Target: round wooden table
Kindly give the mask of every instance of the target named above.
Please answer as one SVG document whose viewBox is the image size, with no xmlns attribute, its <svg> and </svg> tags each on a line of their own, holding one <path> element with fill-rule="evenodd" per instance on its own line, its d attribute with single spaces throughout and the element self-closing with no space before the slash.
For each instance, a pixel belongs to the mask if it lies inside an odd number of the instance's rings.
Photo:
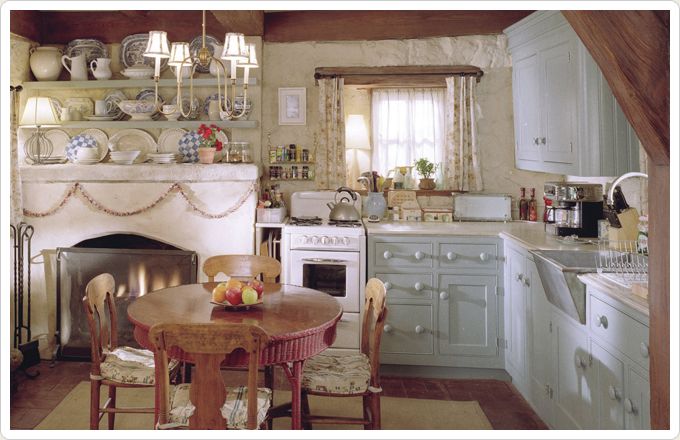
<svg viewBox="0 0 680 440">
<path fill-rule="evenodd" d="M 137 298 L 127 309 L 129 320 L 134 326 L 134 337 L 140 345 L 148 349 L 153 349 L 148 338 L 148 331 L 153 325 L 161 322 L 170 323 L 245 323 L 258 325 L 269 334 L 270 340 L 260 359 L 260 364 L 264 366 L 278 365 L 282 367 L 290 383 L 292 396 L 291 403 L 292 429 L 301 429 L 300 397 L 302 372 L 305 360 L 329 347 L 335 340 L 337 324 L 342 314 L 342 309 L 336 299 L 326 293 L 298 286 L 275 284 L 264 284 L 263 304 L 254 306 L 247 310 L 231 310 L 211 303 L 211 293 L 217 282 L 176 286 L 158 290 Z M 225 366 L 247 366 L 247 356 L 238 351 L 225 359 Z M 178 350 L 168 352 L 174 358 L 191 362 L 190 357 Z"/>
</svg>

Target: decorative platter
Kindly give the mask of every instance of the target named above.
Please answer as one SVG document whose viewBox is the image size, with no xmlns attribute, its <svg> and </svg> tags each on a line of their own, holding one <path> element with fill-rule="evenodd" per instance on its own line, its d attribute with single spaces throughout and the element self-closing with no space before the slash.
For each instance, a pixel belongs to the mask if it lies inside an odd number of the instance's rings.
<svg viewBox="0 0 680 440">
<path fill-rule="evenodd" d="M 250 98 L 247 98 L 245 105 L 245 113 L 236 119 L 247 119 L 251 112 L 252 106 L 252 102 Z M 243 96 L 237 96 L 235 99 L 235 112 L 239 113 L 243 110 L 244 100 Z"/>
<path fill-rule="evenodd" d="M 171 129 L 166 129 L 161 132 L 158 138 L 158 151 L 161 153 L 170 153 L 179 154 L 179 142 L 182 138 L 187 132 L 187 130 L 179 128 L 169 128 Z"/>
<path fill-rule="evenodd" d="M 142 100 L 146 101 L 155 102 L 155 89 L 142 89 L 136 96 L 135 100 Z M 162 116 L 160 112 L 156 111 L 151 116 L 153 120 L 160 120 L 161 116 Z M 161 108 L 165 101 L 163 97 L 159 93 L 158 98 Z"/>
<path fill-rule="evenodd" d="M 147 160 L 147 153 L 153 153 L 157 151 L 157 146 L 155 141 L 150 134 L 140 129 L 125 129 L 117 132 L 109 139 L 109 147 L 110 151 L 128 151 L 139 150 L 140 153 L 135 160 L 134 163 L 141 163 Z"/>
<path fill-rule="evenodd" d="M 189 92 L 182 93 L 182 107 L 185 111 L 191 107 L 191 111 L 189 112 L 189 116 L 185 119 L 192 120 L 196 120 L 198 117 L 201 109 L 199 100 L 195 95 L 193 101 L 190 101 L 190 96 Z M 178 101 L 178 97 L 176 95 L 172 100 L 170 104 L 177 105 Z"/>
<path fill-rule="evenodd" d="M 83 53 L 86 55 L 86 59 L 87 67 L 89 68 L 91 62 L 97 58 L 108 58 L 108 51 L 106 45 L 102 42 L 96 39 L 75 39 L 66 44 L 64 50 L 64 54 L 70 58 L 77 56 Z"/>
<path fill-rule="evenodd" d="M 118 103 L 124 100 L 127 100 L 128 98 L 125 93 L 120 90 L 116 89 L 112 89 L 105 92 L 104 100 L 105 100 L 110 111 L 108 112 L 108 116 L 112 116 L 114 120 L 123 120 L 128 116 L 118 107 Z"/>
<path fill-rule="evenodd" d="M 145 64 L 154 68 L 155 59 L 150 57 L 144 57 L 143 54 L 145 52 L 149 36 L 148 33 L 141 33 L 127 36 L 121 41 L 120 58 L 121 63 L 126 69 L 137 64 Z M 161 62 L 161 71 L 166 70 L 169 58 L 163 58 Z"/>
<path fill-rule="evenodd" d="M 72 98 L 66 98 L 64 105 L 70 109 L 79 111 L 83 117 L 90 116 L 94 115 L 94 105 L 93 101 L 89 98 L 83 97 L 76 97 Z"/>
<path fill-rule="evenodd" d="M 210 303 L 218 306 L 224 307 L 226 311 L 227 310 L 238 311 L 245 311 L 250 309 L 251 307 L 256 306 L 263 304 L 263 299 L 259 297 L 258 302 L 251 304 L 245 304 L 233 305 L 227 302 L 223 303 L 216 302 L 211 300 Z"/>
<path fill-rule="evenodd" d="M 206 35 L 206 46 L 209 51 L 211 55 L 214 55 L 216 50 L 221 46 L 219 41 L 214 37 L 210 35 Z M 192 56 L 196 56 L 202 47 L 202 36 L 200 35 L 193 39 L 190 43 L 190 52 Z M 205 67 L 198 65 L 196 67 L 196 72 L 203 73 L 210 73 L 209 65 Z M 218 58 L 221 54 L 218 53 Z"/>
<path fill-rule="evenodd" d="M 224 97 L 225 96 L 221 95 L 219 97 L 217 93 L 214 93 L 205 98 L 203 108 L 203 114 L 208 115 L 209 106 L 210 102 L 218 99 L 221 105 L 224 101 Z M 228 108 L 230 106 L 230 102 L 228 98 L 227 99 L 227 104 Z"/>
</svg>

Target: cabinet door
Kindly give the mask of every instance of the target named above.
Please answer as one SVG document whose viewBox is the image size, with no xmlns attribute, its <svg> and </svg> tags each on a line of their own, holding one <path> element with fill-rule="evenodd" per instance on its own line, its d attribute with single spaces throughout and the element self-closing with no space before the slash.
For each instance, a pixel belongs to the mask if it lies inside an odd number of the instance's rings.
<svg viewBox="0 0 680 440">
<path fill-rule="evenodd" d="M 512 248 L 506 248 L 506 265 L 504 297 L 504 334 L 507 341 L 505 356 L 506 368 L 513 377 L 514 382 L 524 382 L 525 361 L 526 319 L 525 307 L 526 283 L 525 256 Z"/>
<path fill-rule="evenodd" d="M 528 54 L 513 56 L 513 99 L 515 138 L 515 154 L 518 168 L 526 168 L 527 162 L 536 164 L 540 163 L 539 143 L 540 129 L 540 112 L 539 108 L 540 102 L 540 78 L 538 64 L 538 56 L 535 51 Z"/>
<path fill-rule="evenodd" d="M 395 354 L 418 354 L 429 355 L 433 354 L 433 311 L 431 305 L 387 304 L 388 311 L 385 328 L 381 341 L 381 352 Z"/>
<path fill-rule="evenodd" d="M 556 385 L 553 346 L 552 339 L 553 335 L 552 308 L 546 297 L 535 263 L 527 258 L 526 265 L 530 283 L 529 290 L 529 299 L 528 328 L 530 329 L 527 347 L 529 364 L 529 378 L 530 400 L 535 410 L 544 422 L 550 426 L 554 425 L 553 404 L 554 389 Z"/>
<path fill-rule="evenodd" d="M 623 390 L 624 378 L 624 366 L 623 362 L 593 341 L 591 349 L 597 376 L 596 381 L 597 385 L 596 400 L 598 409 L 597 413 L 599 421 L 599 429 L 624 429 L 624 410 L 623 406 L 624 396 Z"/>
<path fill-rule="evenodd" d="M 498 321 L 496 298 L 497 277 L 493 276 L 441 275 L 439 284 L 440 290 L 438 302 L 438 333 L 439 353 L 447 355 L 478 356 L 496 357 L 498 353 L 497 331 Z"/>
<path fill-rule="evenodd" d="M 557 385 L 555 389 L 555 413 L 557 429 L 591 429 L 595 423 L 593 397 L 596 376 L 593 371 L 591 358 L 588 348 L 588 339 L 585 328 L 572 319 L 554 312 L 554 321 L 557 379 Z"/>
<path fill-rule="evenodd" d="M 626 429 L 650 429 L 650 402 L 649 381 L 634 370 L 629 367 L 626 384 L 626 396 L 624 400 L 625 422 Z"/>
<path fill-rule="evenodd" d="M 540 52 L 540 58 L 543 89 L 541 112 L 543 130 L 540 141 L 541 145 L 541 158 L 544 164 L 544 170 L 572 174 L 577 170 L 575 144 L 576 126 L 576 74 L 573 45 L 572 41 L 567 35 L 554 45 Z"/>
</svg>

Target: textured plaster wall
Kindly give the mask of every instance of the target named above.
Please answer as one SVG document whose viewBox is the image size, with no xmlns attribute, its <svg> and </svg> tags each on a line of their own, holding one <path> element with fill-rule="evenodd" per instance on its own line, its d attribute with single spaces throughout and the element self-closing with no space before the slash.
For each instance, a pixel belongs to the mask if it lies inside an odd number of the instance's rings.
<svg viewBox="0 0 680 440">
<path fill-rule="evenodd" d="M 485 72 L 478 86 L 478 101 L 480 110 L 478 128 L 484 186 L 487 193 L 508 193 L 516 197 L 520 186 L 535 187 L 540 195 L 544 180 L 560 180 L 563 176 L 521 171 L 514 168 L 514 141 L 511 80 L 512 76 L 511 61 L 504 36 L 476 36 L 411 40 L 388 40 L 365 42 L 326 42 L 268 43 L 264 45 L 263 107 L 262 118 L 263 140 L 267 131 L 272 131 L 272 144 L 283 143 L 295 143 L 307 146 L 312 145 L 314 133 L 318 130 L 317 106 L 318 90 L 313 77 L 315 67 L 414 65 L 470 64 L 478 66 Z M 307 87 L 307 124 L 303 126 L 278 126 L 277 91 L 278 87 Z M 367 91 L 352 89 L 345 94 L 346 115 L 355 111 L 366 114 Z M 307 183 L 281 184 L 284 191 L 315 189 L 314 182 Z"/>
</svg>

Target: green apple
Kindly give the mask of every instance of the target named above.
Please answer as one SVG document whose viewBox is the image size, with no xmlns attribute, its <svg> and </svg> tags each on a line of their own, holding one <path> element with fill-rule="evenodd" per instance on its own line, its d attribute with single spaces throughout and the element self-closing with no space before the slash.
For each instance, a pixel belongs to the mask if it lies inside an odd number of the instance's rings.
<svg viewBox="0 0 680 440">
<path fill-rule="evenodd" d="M 242 298 L 243 304 L 254 304 L 258 302 L 258 295 L 256 290 L 250 287 L 245 287 L 242 291 Z"/>
</svg>

